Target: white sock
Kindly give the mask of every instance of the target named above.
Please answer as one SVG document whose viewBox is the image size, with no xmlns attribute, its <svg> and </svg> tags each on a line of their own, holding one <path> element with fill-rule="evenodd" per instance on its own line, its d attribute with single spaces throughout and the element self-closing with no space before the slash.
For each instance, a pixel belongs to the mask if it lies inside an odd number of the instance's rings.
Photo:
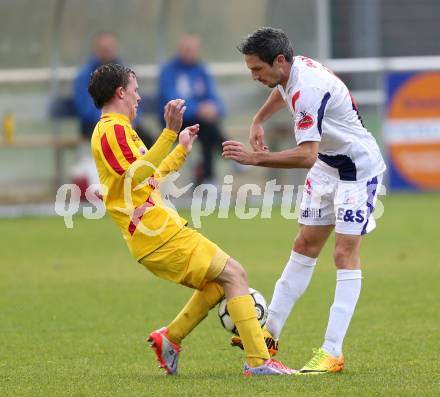
<svg viewBox="0 0 440 397">
<path fill-rule="evenodd" d="M 342 354 L 342 344 L 347 331 L 358 299 L 360 294 L 362 274 L 361 270 L 338 269 L 337 272 L 337 279 L 334 302 L 330 310 L 329 320 L 322 349 L 333 356 L 338 357 Z"/>
<path fill-rule="evenodd" d="M 276 283 L 271 303 L 268 312 L 268 318 L 266 323 L 266 327 L 275 339 L 279 338 L 280 334 L 294 304 L 304 292 L 310 282 L 317 259 L 308 257 L 292 251 L 290 258 L 280 278 Z"/>
</svg>

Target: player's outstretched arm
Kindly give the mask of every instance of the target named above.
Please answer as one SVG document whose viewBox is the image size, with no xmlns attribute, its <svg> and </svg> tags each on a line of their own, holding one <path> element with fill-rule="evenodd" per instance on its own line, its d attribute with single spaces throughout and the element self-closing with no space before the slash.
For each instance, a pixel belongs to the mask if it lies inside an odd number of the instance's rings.
<svg viewBox="0 0 440 397">
<path fill-rule="evenodd" d="M 164 117 L 166 122 L 166 127 L 161 134 L 155 143 L 145 155 L 137 159 L 132 165 L 131 170 L 134 170 L 132 177 L 135 182 L 140 183 L 152 175 L 159 167 L 165 157 L 166 157 L 177 137 L 177 134 L 182 125 L 183 119 L 183 115 L 186 109 L 184 100 L 180 99 L 169 101 L 165 107 Z"/>
<path fill-rule="evenodd" d="M 278 89 L 276 87 L 269 96 L 265 103 L 263 105 L 258 111 L 254 117 L 250 128 L 250 132 L 249 141 L 254 151 L 268 150 L 268 148 L 264 142 L 264 132 L 263 123 L 271 117 L 275 113 L 285 106 L 285 103 Z"/>
<path fill-rule="evenodd" d="M 318 154 L 319 142 L 309 141 L 301 143 L 298 147 L 278 152 L 259 151 L 253 152 L 246 150 L 244 146 L 241 142 L 233 141 L 227 141 L 223 143 L 223 157 L 237 162 L 243 164 L 274 168 L 311 168 L 315 162 Z"/>
<path fill-rule="evenodd" d="M 154 174 L 155 179 L 163 178 L 173 171 L 177 171 L 182 166 L 186 159 L 187 155 L 191 152 L 194 141 L 198 138 L 199 126 L 200 125 L 196 124 L 186 128 L 180 132 L 179 137 L 179 143 L 176 147 L 161 163 L 158 169 Z"/>
</svg>

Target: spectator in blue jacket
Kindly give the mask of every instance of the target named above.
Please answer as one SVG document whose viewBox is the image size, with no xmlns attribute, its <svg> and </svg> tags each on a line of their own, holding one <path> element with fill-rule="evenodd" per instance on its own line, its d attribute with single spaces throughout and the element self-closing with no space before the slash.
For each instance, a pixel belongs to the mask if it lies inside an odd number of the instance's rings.
<svg viewBox="0 0 440 397">
<path fill-rule="evenodd" d="M 159 118 L 163 122 L 163 109 L 166 103 L 172 99 L 181 98 L 185 100 L 187 109 L 184 115 L 184 127 L 195 124 L 200 124 L 199 140 L 202 150 L 202 164 L 196 172 L 196 182 L 200 183 L 215 180 L 213 151 L 221 151 L 221 145 L 224 140 L 220 125 L 221 120 L 225 113 L 225 108 L 217 93 L 214 80 L 204 63 L 200 59 L 200 38 L 196 35 L 185 35 L 180 38 L 177 51 L 177 55 L 162 66 L 160 71 L 158 96 L 159 102 Z"/>
<path fill-rule="evenodd" d="M 88 91 L 88 86 L 91 74 L 101 65 L 109 63 L 117 63 L 122 64 L 121 59 L 117 56 L 118 44 L 115 35 L 109 32 L 103 32 L 96 35 L 94 39 L 92 54 L 87 63 L 82 66 L 73 84 L 73 98 L 76 110 L 79 117 L 81 135 L 89 142 L 95 126 L 101 116 L 101 110 L 97 109 Z M 140 124 L 140 108 L 137 117 L 133 123 L 133 127 L 138 133 L 145 144 L 150 147 L 154 141 L 144 127 Z"/>
</svg>

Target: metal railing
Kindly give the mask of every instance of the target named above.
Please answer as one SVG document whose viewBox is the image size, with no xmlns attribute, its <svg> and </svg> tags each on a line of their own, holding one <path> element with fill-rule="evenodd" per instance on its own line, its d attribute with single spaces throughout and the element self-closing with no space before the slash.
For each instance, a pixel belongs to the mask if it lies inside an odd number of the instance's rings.
<svg viewBox="0 0 440 397">
<path fill-rule="evenodd" d="M 436 70 L 440 70 L 440 56 L 413 56 L 411 57 L 367 58 L 327 59 L 323 63 L 336 73 L 384 73 L 388 71 L 403 71 Z M 54 69 L 48 68 L 0 69 L 0 84 L 43 83 L 53 81 L 54 77 L 60 81 L 68 82 L 72 80 L 77 72 L 77 67 L 59 67 L 54 75 Z M 244 76 L 250 73 L 243 62 L 218 62 L 209 64 L 209 66 L 213 74 L 218 77 L 237 76 Z M 382 90 L 361 90 L 352 92 L 359 104 L 381 105 L 384 100 L 384 94 Z M 158 73 L 158 65 L 154 64 L 140 64 L 132 66 L 139 78 L 144 79 L 152 79 L 156 77 Z"/>
</svg>

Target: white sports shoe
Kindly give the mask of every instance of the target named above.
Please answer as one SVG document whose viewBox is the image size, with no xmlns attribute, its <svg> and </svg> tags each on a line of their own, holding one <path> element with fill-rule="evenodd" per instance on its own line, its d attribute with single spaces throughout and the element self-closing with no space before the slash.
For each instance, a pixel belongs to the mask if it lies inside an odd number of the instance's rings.
<svg viewBox="0 0 440 397">
<path fill-rule="evenodd" d="M 148 341 L 155 352 L 160 365 L 160 367 L 164 369 L 167 375 L 172 375 L 177 373 L 178 360 L 180 351 L 181 350 L 180 346 L 174 343 L 168 339 L 168 329 L 164 327 L 160 329 L 152 332 L 149 336 Z"/>
<path fill-rule="evenodd" d="M 279 361 L 272 359 L 267 359 L 264 364 L 258 367 L 250 367 L 246 362 L 244 365 L 244 373 L 243 371 L 244 376 L 265 375 L 292 375 L 298 371 L 290 368 L 283 364 Z"/>
</svg>

